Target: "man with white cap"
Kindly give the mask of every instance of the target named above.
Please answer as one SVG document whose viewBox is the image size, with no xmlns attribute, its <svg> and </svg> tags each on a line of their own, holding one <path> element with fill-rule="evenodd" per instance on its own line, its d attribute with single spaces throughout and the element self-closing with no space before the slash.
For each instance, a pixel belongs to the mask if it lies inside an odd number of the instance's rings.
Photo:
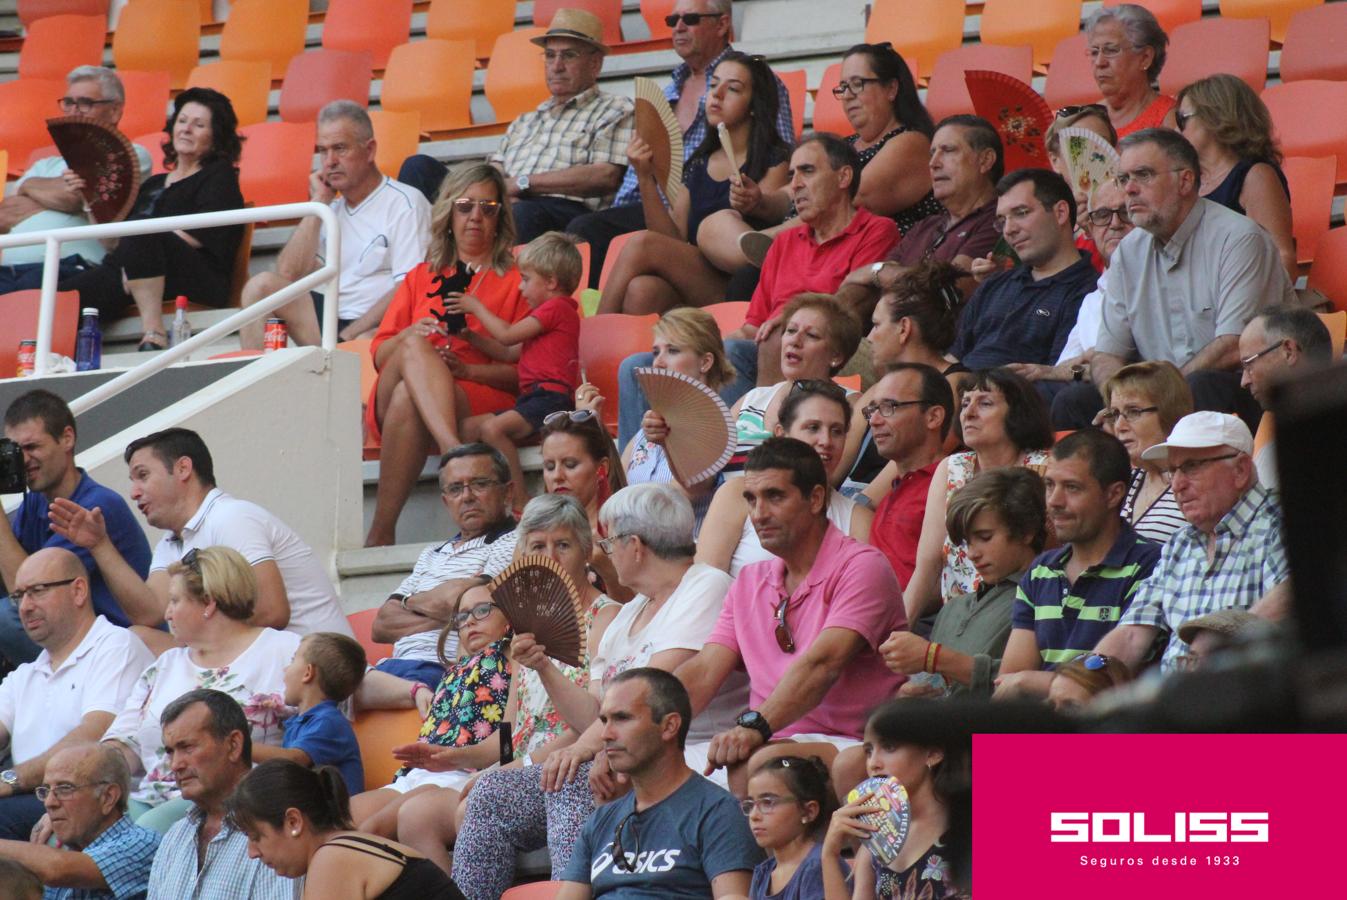
<svg viewBox="0 0 1347 900">
<path fill-rule="evenodd" d="M 1134 670 L 1145 661 L 1149 649 L 1161 632 L 1171 636 L 1160 663 L 1163 673 L 1175 670 L 1185 645 L 1172 636 L 1183 622 L 1223 609 L 1247 609 L 1266 618 L 1281 618 L 1289 605 L 1289 569 L 1281 537 L 1281 509 L 1274 496 L 1259 485 L 1253 466 L 1253 438 L 1248 428 L 1237 416 L 1205 411 L 1187 415 L 1176 424 L 1167 441 L 1144 450 L 1143 459 L 1162 461 L 1176 499 L 1189 525 L 1177 531 L 1164 546 L 1152 576 L 1140 585 L 1117 627 L 1098 642 L 1094 652 L 1119 659 Z"/>
</svg>

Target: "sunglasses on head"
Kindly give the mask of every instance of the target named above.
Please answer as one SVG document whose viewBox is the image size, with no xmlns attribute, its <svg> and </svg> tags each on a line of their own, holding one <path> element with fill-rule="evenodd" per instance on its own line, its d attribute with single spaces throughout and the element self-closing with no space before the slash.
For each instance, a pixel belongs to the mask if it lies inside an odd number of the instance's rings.
<svg viewBox="0 0 1347 900">
<path fill-rule="evenodd" d="M 543 420 L 544 427 L 555 427 L 568 420 L 572 423 L 579 424 L 589 421 L 594 418 L 594 412 L 589 409 L 579 409 L 581 410 L 560 411 L 549 414 Z"/>
</svg>

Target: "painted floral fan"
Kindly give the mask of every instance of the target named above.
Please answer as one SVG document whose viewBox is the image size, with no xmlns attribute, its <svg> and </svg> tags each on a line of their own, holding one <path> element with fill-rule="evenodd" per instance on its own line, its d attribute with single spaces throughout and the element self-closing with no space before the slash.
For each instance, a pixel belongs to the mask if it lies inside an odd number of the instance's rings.
<svg viewBox="0 0 1347 900">
<path fill-rule="evenodd" d="M 1052 110 L 1038 93 L 1029 85 L 1007 74 L 982 70 L 970 70 L 965 73 L 966 84 L 976 112 L 995 126 L 1003 142 L 1005 171 L 1010 172 L 1023 168 L 1050 168 L 1043 136 L 1053 120 Z"/>
<path fill-rule="evenodd" d="M 84 195 L 95 221 L 101 223 L 120 221 L 132 210 L 140 185 L 140 167 L 132 143 L 117 130 L 87 116 L 67 116 L 47 120 L 47 128 L 67 166 L 86 181 Z"/>
<path fill-rule="evenodd" d="M 647 398 L 650 408 L 664 417 L 669 426 L 669 434 L 664 445 L 672 472 L 681 485 L 690 486 L 702 483 L 716 476 L 730 460 L 736 443 L 736 432 L 730 411 L 718 394 L 706 385 L 687 376 L 666 369 L 636 368 L 635 375 Z"/>
<path fill-rule="evenodd" d="M 684 151 L 682 131 L 677 119 L 659 84 L 651 79 L 639 77 L 635 79 L 635 129 L 637 134 L 650 145 L 653 151 L 656 179 L 663 188 L 667 200 L 672 204 L 682 186 Z"/>
<path fill-rule="evenodd" d="M 579 666 L 583 655 L 582 621 L 584 614 L 582 598 L 572 578 L 552 558 L 540 555 L 526 555 L 517 560 L 504 570 L 487 586 L 494 603 L 501 609 L 516 634 L 531 633 L 551 657 L 566 665 Z"/>
<path fill-rule="evenodd" d="M 1088 199 L 1088 208 L 1094 208 L 1095 194 L 1100 186 L 1113 180 L 1120 169 L 1120 157 L 1116 149 L 1101 136 L 1088 129 L 1073 126 L 1062 129 L 1059 133 L 1063 159 L 1073 191 L 1083 193 Z"/>
</svg>

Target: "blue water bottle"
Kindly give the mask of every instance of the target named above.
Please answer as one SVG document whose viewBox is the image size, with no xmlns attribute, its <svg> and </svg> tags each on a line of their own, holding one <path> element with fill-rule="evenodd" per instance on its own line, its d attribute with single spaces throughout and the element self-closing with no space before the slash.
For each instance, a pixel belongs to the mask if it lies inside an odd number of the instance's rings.
<svg viewBox="0 0 1347 900">
<path fill-rule="evenodd" d="M 99 312 L 97 308 L 83 308 L 82 313 L 82 322 L 77 336 L 76 353 L 76 371 L 98 370 L 101 366 L 101 331 L 99 323 Z"/>
</svg>

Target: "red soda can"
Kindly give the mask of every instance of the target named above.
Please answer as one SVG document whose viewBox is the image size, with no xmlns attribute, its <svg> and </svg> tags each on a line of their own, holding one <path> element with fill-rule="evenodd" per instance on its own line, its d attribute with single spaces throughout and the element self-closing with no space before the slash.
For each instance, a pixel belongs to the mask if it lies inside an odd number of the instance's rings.
<svg viewBox="0 0 1347 900">
<path fill-rule="evenodd" d="M 36 356 L 36 340 L 21 340 L 18 349 L 18 363 L 17 374 L 20 378 L 34 375 Z"/>
<path fill-rule="evenodd" d="M 288 331 L 285 321 L 280 318 L 269 318 L 266 322 L 264 336 L 264 352 L 270 352 L 286 348 L 288 341 Z"/>
</svg>

